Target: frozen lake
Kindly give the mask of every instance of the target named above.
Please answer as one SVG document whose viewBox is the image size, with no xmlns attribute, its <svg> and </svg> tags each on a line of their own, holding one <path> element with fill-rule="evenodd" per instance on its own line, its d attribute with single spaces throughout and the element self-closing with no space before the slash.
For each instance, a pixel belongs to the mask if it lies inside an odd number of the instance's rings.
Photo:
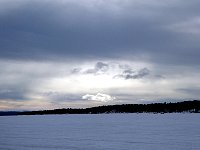
<svg viewBox="0 0 200 150">
<path fill-rule="evenodd" d="M 200 150 L 200 114 L 100 114 L 98 115 L 57 115 L 35 116 L 4 116 L 0 117 L 0 149 L 5 150 L 28 150 L 32 149 L 37 150 L 87 150 Z"/>
</svg>

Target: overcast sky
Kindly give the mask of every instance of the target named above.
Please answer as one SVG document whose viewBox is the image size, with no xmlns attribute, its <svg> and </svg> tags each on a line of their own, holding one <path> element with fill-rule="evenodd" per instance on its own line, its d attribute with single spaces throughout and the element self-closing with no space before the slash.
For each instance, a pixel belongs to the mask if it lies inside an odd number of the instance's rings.
<svg viewBox="0 0 200 150">
<path fill-rule="evenodd" d="M 79 108 L 103 105 L 129 103 L 143 103 L 167 101 L 175 101 L 199 99 L 200 95 L 200 0 L 170 0 L 166 1 L 154 0 L 40 0 L 0 0 L 0 110 L 34 110 L 73 107 Z"/>
</svg>

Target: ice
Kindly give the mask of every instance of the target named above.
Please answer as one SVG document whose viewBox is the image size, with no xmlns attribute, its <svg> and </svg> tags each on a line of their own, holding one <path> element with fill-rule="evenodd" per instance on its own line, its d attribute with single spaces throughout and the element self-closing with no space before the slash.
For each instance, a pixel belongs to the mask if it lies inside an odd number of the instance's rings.
<svg viewBox="0 0 200 150">
<path fill-rule="evenodd" d="M 30 116 L 4 116 L 0 117 L 0 149 L 5 150 L 7 149 L 12 150 L 32 150 L 30 149 L 39 150 L 63 150 L 61 149 L 70 150 L 200 150 L 200 114 L 180 113 L 174 113 L 172 114 L 104 114 L 70 115 L 52 115 Z"/>
</svg>

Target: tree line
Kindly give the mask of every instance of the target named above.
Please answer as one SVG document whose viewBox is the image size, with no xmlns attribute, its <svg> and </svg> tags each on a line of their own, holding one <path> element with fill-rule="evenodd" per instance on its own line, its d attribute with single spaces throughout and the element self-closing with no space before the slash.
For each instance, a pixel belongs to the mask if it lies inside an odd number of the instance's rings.
<svg viewBox="0 0 200 150">
<path fill-rule="evenodd" d="M 173 103 L 163 103 L 143 104 L 129 104 L 117 105 L 101 106 L 88 108 L 82 109 L 76 109 L 68 108 L 50 110 L 36 111 L 32 111 L 22 112 L 19 114 L 26 115 L 32 115 L 41 114 L 39 115 L 46 114 L 92 114 L 111 113 L 171 113 L 178 112 L 176 113 L 185 112 L 189 112 L 196 113 L 200 112 L 200 101 L 195 100 L 193 101 L 188 101 Z"/>
<path fill-rule="evenodd" d="M 49 110 L 34 111 L 12 112 L 0 112 L 0 115 L 38 115 L 57 114 L 93 114 L 112 113 L 179 113 L 183 112 L 196 113 L 200 113 L 200 101 L 198 100 L 195 100 L 191 101 L 186 101 L 174 103 L 162 103 L 142 104 L 129 104 L 115 105 L 101 106 L 88 108 L 76 109 L 68 108 Z"/>
</svg>

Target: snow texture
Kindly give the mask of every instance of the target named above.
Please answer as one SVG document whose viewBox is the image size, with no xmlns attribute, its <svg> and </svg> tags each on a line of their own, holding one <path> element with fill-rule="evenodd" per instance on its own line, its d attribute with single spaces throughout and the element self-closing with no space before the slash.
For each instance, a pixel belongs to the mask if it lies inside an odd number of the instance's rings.
<svg viewBox="0 0 200 150">
<path fill-rule="evenodd" d="M 200 150 L 200 118 L 199 114 L 103 114 L 91 115 L 87 115 L 55 115 L 33 116 L 4 116 L 0 117 L 0 149 L 5 150 L 7 149 L 12 150 L 32 150 L 30 149 L 39 150 L 83 150 Z"/>
</svg>

